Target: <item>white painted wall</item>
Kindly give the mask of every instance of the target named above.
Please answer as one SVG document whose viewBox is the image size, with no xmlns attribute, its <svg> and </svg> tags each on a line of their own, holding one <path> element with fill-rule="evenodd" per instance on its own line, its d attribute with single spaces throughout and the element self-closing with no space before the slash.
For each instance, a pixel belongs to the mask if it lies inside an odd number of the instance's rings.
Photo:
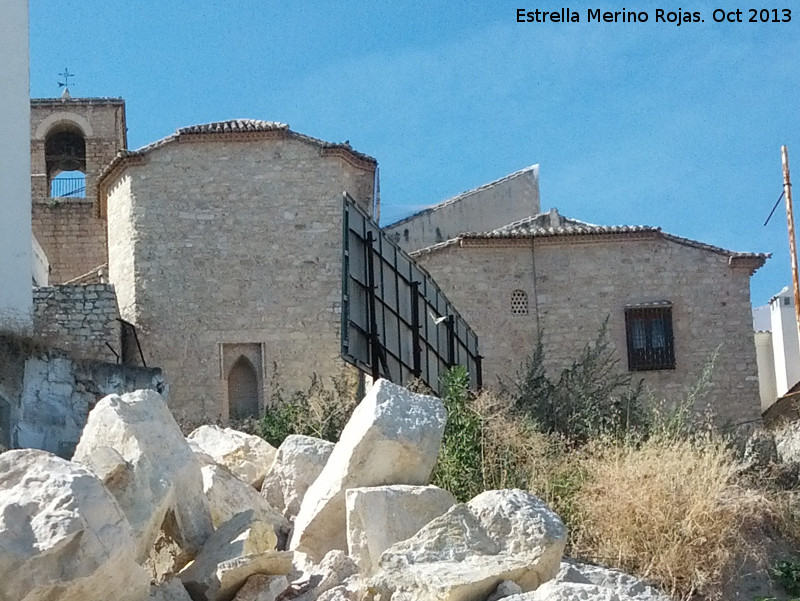
<svg viewBox="0 0 800 601">
<path fill-rule="evenodd" d="M 3 0 L 0 24 L 0 128 L 0 212 L 0 327 L 7 324 L 29 326 L 31 322 L 32 294 L 32 252 L 30 158 L 30 109 L 28 0 Z"/>
<path fill-rule="evenodd" d="M 774 404 L 777 398 L 776 376 L 774 358 L 772 335 L 770 331 L 761 330 L 754 332 L 759 382 L 759 393 L 762 412 Z"/>
<path fill-rule="evenodd" d="M 49 284 L 49 270 L 50 272 L 49 262 L 45 253 L 34 234 L 32 237 L 32 272 L 33 284 L 38 287 L 47 287 Z"/>
<path fill-rule="evenodd" d="M 787 287 L 771 299 L 769 304 L 770 308 L 771 325 L 777 396 L 781 396 L 785 393 L 800 380 L 800 346 L 794 308 L 793 291 Z"/>
</svg>

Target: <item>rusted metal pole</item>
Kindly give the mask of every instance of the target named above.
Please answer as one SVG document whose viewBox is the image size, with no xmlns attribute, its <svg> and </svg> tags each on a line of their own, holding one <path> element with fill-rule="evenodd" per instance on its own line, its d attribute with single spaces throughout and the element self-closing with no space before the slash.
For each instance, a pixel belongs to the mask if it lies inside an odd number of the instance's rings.
<svg viewBox="0 0 800 601">
<path fill-rule="evenodd" d="M 783 175 L 784 193 L 786 204 L 787 218 L 790 249 L 795 311 L 796 323 L 798 334 L 798 338 L 800 341 L 800 281 L 798 277 L 798 263 L 795 238 L 795 231 L 793 214 L 792 197 L 788 156 L 788 150 L 786 146 L 781 146 L 781 152 Z"/>
</svg>

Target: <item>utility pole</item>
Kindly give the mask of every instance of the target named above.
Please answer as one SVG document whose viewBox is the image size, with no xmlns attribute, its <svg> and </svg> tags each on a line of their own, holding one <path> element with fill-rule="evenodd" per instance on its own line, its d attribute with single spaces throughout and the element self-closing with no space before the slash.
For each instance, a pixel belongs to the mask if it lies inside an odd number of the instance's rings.
<svg viewBox="0 0 800 601">
<path fill-rule="evenodd" d="M 781 146 L 781 153 L 783 173 L 784 196 L 785 196 L 790 249 L 795 311 L 796 323 L 798 334 L 798 338 L 800 341 L 800 281 L 798 277 L 798 263 L 795 238 L 795 232 L 792 202 L 792 195 L 788 157 L 788 150 L 786 146 Z"/>
</svg>

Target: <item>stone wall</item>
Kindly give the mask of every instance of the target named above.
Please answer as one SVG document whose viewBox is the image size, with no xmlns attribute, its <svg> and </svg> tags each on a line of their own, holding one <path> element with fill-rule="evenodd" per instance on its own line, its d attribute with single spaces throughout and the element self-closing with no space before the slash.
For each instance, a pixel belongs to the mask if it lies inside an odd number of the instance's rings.
<svg viewBox="0 0 800 601">
<path fill-rule="evenodd" d="M 485 232 L 536 214 L 540 212 L 539 185 L 539 165 L 534 165 L 465 193 L 385 227 L 386 233 L 407 252 L 413 251 L 445 241 L 465 232 Z"/>
<path fill-rule="evenodd" d="M 660 397 L 676 400 L 697 380 L 708 358 L 719 348 L 709 398 L 714 411 L 722 420 L 740 421 L 760 416 L 755 348 L 750 315 L 749 268 L 730 268 L 727 256 L 660 238 L 627 236 L 597 237 L 582 241 L 572 237 L 539 238 L 532 247 L 530 239 L 520 240 L 475 241 L 463 246 L 453 245 L 417 256 L 478 335 L 484 360 L 484 381 L 487 385 L 512 379 L 534 347 L 537 334 L 537 317 L 543 333 L 546 367 L 551 376 L 559 374 L 596 335 L 604 319 L 608 318 L 608 333 L 620 360 L 620 369 L 627 370 L 625 306 L 664 300 L 671 302 L 676 354 L 676 369 L 631 372 L 636 379 L 641 378 Z M 528 295 L 529 314 L 513 314 L 511 299 L 515 289 Z"/>
<path fill-rule="evenodd" d="M 85 425 L 88 413 L 100 399 L 109 394 L 121 394 L 141 389 L 150 389 L 166 394 L 166 387 L 160 370 L 98 362 L 76 361 L 60 353 L 52 352 L 41 356 L 29 358 L 25 363 L 22 394 L 12 413 L 11 427 L 12 447 L 17 448 L 38 448 L 55 453 L 65 458 L 70 458 Z"/>
<path fill-rule="evenodd" d="M 117 291 L 122 317 L 136 325 L 148 364 L 160 365 L 170 381 L 172 410 L 216 419 L 228 417 L 227 367 L 236 361 L 222 354 L 237 345 L 260 348 L 262 399 L 270 399 L 268 384 L 276 375 L 287 390 L 307 388 L 312 372 L 333 376 L 340 370 L 342 191 L 348 191 L 367 211 L 371 211 L 374 165 L 323 152 L 319 145 L 292 138 L 252 139 L 234 136 L 159 144 L 108 180 L 109 276 Z"/>
<path fill-rule="evenodd" d="M 33 233 L 46 254 L 50 267 L 50 284 L 60 284 L 72 280 L 107 262 L 106 223 L 104 219 L 98 217 L 93 199 L 88 198 L 54 201 L 39 200 L 33 203 L 32 217 Z"/>
<path fill-rule="evenodd" d="M 76 352 L 83 356 L 116 363 L 117 357 L 115 353 L 120 353 L 120 325 L 117 319 L 119 315 L 113 286 L 106 284 L 93 284 L 89 285 L 66 285 L 34 288 L 34 331 L 54 346 Z"/>
</svg>

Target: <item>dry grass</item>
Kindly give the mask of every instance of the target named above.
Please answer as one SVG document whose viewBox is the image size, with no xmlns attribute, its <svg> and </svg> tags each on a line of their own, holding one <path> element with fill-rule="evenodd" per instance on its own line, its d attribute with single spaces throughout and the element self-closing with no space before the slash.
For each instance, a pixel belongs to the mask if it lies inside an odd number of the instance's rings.
<svg viewBox="0 0 800 601">
<path fill-rule="evenodd" d="M 760 491 L 736 485 L 737 463 L 730 450 L 719 440 L 705 438 L 701 440 L 654 439 L 638 445 L 627 444 L 611 445 L 595 442 L 581 460 L 587 477 L 575 495 L 577 531 L 573 533 L 573 554 L 612 565 L 653 581 L 678 598 L 687 598 L 696 592 L 711 599 L 733 577 L 737 566 L 746 560 L 764 554 L 764 549 L 752 534 L 761 533 L 782 520 L 786 509 L 778 499 Z"/>
<path fill-rule="evenodd" d="M 569 555 L 615 567 L 654 583 L 680 600 L 696 595 L 709 599 L 720 599 L 742 576 L 743 566 L 765 572 L 774 562 L 775 541 L 800 541 L 797 499 L 765 482 L 742 479 L 742 466 L 726 441 L 709 434 L 695 437 L 667 429 L 673 435 L 629 440 L 595 439 L 578 448 L 561 438 L 536 431 L 506 397 L 482 392 L 469 406 L 481 417 L 482 455 L 480 459 L 484 489 L 514 487 L 527 488 L 545 500 L 570 527 Z"/>
<path fill-rule="evenodd" d="M 473 400 L 471 407 L 480 417 L 481 425 L 482 447 L 481 467 L 484 489 L 519 488 L 535 490 L 541 497 L 553 501 L 550 486 L 553 476 L 566 466 L 565 452 L 566 446 L 555 436 L 545 434 L 539 431 L 515 409 L 513 399 L 484 390 Z"/>
</svg>

